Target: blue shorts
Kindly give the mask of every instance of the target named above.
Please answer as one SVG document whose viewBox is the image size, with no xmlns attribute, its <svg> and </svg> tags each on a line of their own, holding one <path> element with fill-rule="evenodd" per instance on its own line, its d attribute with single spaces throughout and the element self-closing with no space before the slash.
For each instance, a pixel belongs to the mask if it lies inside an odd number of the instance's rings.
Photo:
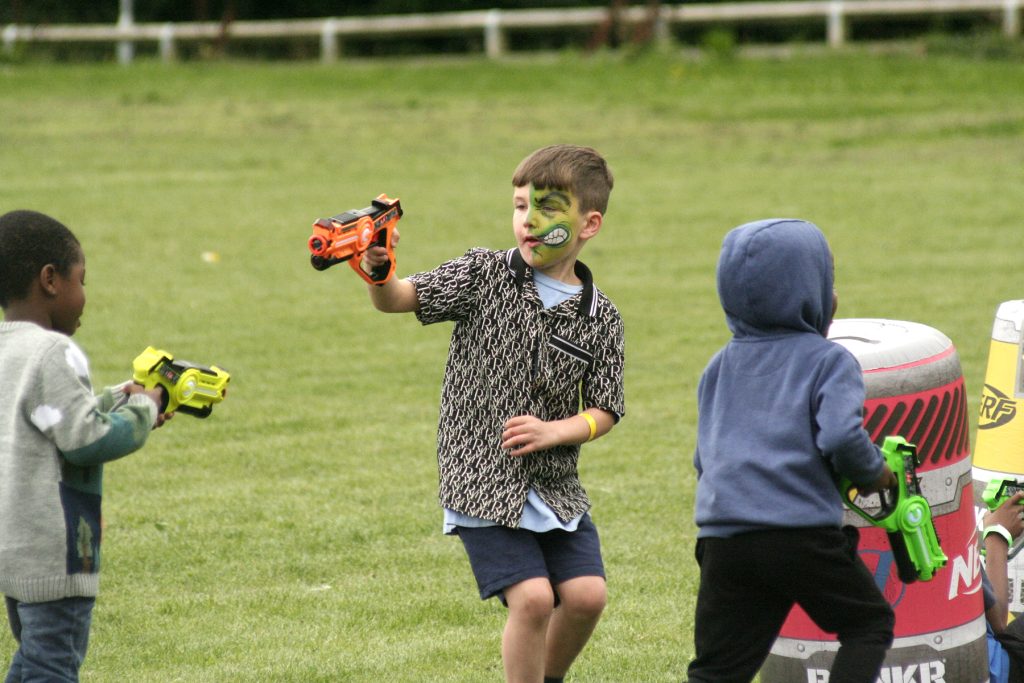
<svg viewBox="0 0 1024 683">
<path fill-rule="evenodd" d="M 605 576 L 597 530 L 588 515 L 584 515 L 575 532 L 557 530 L 541 533 L 499 526 L 473 528 L 457 526 L 456 531 L 465 546 L 482 600 L 497 596 L 505 604 L 504 589 L 528 579 L 537 578 L 548 578 L 555 592 L 557 605 L 557 586 L 567 580 L 584 576 Z"/>
</svg>

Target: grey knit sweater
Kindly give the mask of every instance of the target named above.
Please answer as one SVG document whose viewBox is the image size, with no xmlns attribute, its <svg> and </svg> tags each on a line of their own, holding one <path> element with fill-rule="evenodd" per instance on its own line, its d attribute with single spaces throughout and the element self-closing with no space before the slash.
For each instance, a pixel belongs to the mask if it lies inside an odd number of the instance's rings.
<svg viewBox="0 0 1024 683">
<path fill-rule="evenodd" d="M 42 602 L 74 596 L 93 596 L 97 594 L 101 529 L 100 516 L 103 464 L 141 448 L 156 421 L 158 409 L 152 400 L 141 394 L 128 395 L 118 388 L 106 389 L 99 397 L 93 394 L 86 356 L 69 337 L 26 322 L 0 322 L 0 593 L 23 602 Z"/>
</svg>

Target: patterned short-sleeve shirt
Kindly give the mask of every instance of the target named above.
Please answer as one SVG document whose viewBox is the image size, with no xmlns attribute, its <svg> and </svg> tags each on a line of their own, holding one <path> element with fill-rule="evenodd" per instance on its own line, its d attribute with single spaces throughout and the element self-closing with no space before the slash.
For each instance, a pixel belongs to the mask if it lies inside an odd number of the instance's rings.
<svg viewBox="0 0 1024 683">
<path fill-rule="evenodd" d="M 453 320 L 454 324 L 443 384 L 438 434 L 439 494 L 441 506 L 510 527 L 518 525 L 529 488 L 533 488 L 563 521 L 571 519 L 590 509 L 590 502 L 577 474 L 579 445 L 565 445 L 523 456 L 512 456 L 500 447 L 504 422 L 517 415 L 531 415 L 546 421 L 568 418 L 586 407 L 600 408 L 619 418 L 624 414 L 624 336 L 621 318 L 611 301 L 594 286 L 589 268 L 577 261 L 576 273 L 583 283 L 582 291 L 557 306 L 545 309 L 534 285 L 531 271 L 517 250 L 495 251 L 479 248 L 429 271 L 408 277 L 415 286 L 419 303 L 418 319 L 424 324 Z"/>
</svg>

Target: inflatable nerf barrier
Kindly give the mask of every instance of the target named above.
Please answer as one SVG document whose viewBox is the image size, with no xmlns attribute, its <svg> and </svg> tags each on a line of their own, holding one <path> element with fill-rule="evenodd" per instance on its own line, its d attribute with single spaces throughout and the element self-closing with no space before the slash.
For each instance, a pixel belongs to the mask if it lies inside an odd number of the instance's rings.
<svg viewBox="0 0 1024 683">
<path fill-rule="evenodd" d="M 974 478 L 975 503 L 979 509 L 979 519 L 985 505 L 980 496 L 991 481 L 998 478 L 1013 478 L 1024 482 L 1024 415 L 1020 414 L 1024 399 L 1024 300 L 1013 300 L 1001 303 L 996 311 L 989 351 L 987 369 L 980 403 L 976 436 L 973 474 Z M 1011 559 L 1008 569 L 1010 589 L 1010 611 L 1019 616 L 1024 612 L 1024 601 L 1021 596 L 1024 589 L 1024 552 Z"/>
<path fill-rule="evenodd" d="M 900 436 L 918 446 L 920 491 L 930 505 L 935 529 L 949 562 L 928 581 L 905 584 L 900 580 L 887 534 L 849 510 L 843 522 L 858 527 L 860 535 L 859 553 L 896 613 L 895 639 L 882 668 L 880 680 L 905 682 L 984 683 L 988 681 L 987 651 L 975 517 L 965 387 L 958 355 L 951 341 L 939 331 L 919 323 L 873 319 L 842 319 L 834 321 L 828 337 L 851 350 L 862 367 L 866 393 L 864 425 L 876 444 L 881 445 L 887 436 Z M 839 645 L 834 636 L 819 629 L 799 607 L 793 608 L 760 674 L 762 683 L 824 683 Z"/>
</svg>

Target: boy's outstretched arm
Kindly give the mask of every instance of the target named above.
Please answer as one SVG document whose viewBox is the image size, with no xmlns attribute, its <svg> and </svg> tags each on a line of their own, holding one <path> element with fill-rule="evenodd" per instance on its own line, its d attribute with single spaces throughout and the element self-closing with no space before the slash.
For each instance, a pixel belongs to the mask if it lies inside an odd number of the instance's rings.
<svg viewBox="0 0 1024 683">
<path fill-rule="evenodd" d="M 420 308 L 415 286 L 407 280 L 393 277 L 382 285 L 368 285 L 368 289 L 371 300 L 376 309 L 384 312 L 395 313 L 415 312 Z M 383 247 L 370 247 L 363 256 L 361 267 L 368 273 L 375 267 L 386 263 L 388 259 L 387 250 Z M 399 239 L 399 233 L 396 228 L 393 235 L 393 245 L 397 246 Z"/>
<path fill-rule="evenodd" d="M 515 416 L 506 422 L 502 434 L 502 448 L 508 451 L 514 456 L 520 456 L 560 445 L 581 444 L 600 437 L 609 432 L 615 424 L 615 418 L 610 412 L 597 408 L 589 408 L 581 413 L 561 420 L 545 421 L 530 415 Z"/>
</svg>

